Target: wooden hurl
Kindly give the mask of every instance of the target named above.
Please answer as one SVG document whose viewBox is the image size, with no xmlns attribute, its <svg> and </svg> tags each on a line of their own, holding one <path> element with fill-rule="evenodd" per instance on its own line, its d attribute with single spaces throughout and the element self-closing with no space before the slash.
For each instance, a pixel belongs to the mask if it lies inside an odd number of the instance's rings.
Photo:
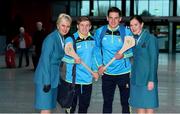
<svg viewBox="0 0 180 114">
<path fill-rule="evenodd" d="M 67 43 L 65 46 L 65 51 L 66 55 L 73 57 L 75 59 L 80 58 L 76 53 L 74 50 L 72 43 Z M 92 75 L 94 73 L 81 59 L 81 63 Z"/>
<path fill-rule="evenodd" d="M 135 45 L 135 39 L 131 36 L 126 36 L 124 39 L 124 43 L 122 47 L 118 52 L 118 54 L 122 54 L 129 49 Z M 114 59 L 115 60 L 117 59 L 114 57 L 105 65 L 104 70 L 107 69 L 108 66 L 113 63 Z"/>
</svg>

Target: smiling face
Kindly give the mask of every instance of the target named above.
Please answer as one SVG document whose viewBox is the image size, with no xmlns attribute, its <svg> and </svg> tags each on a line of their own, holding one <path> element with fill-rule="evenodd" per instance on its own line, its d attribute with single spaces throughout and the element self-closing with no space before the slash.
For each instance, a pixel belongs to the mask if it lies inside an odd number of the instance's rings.
<svg viewBox="0 0 180 114">
<path fill-rule="evenodd" d="M 130 22 L 130 28 L 134 35 L 139 35 L 141 33 L 144 23 L 143 22 L 139 22 L 136 18 L 133 18 Z"/>
<path fill-rule="evenodd" d="M 69 32 L 71 24 L 71 22 L 64 18 L 62 18 L 62 20 L 57 24 L 57 28 L 58 30 L 61 34 L 62 35 L 64 36 L 65 35 Z"/>
<path fill-rule="evenodd" d="M 81 21 L 77 26 L 78 30 L 82 35 L 87 36 L 88 36 L 88 34 L 91 28 L 91 23 L 88 21 Z"/>
<path fill-rule="evenodd" d="M 108 16 L 107 15 L 107 20 L 109 24 L 109 27 L 112 29 L 116 28 L 119 24 L 121 20 L 121 18 L 119 14 L 120 13 L 114 12 L 110 12 Z"/>
</svg>

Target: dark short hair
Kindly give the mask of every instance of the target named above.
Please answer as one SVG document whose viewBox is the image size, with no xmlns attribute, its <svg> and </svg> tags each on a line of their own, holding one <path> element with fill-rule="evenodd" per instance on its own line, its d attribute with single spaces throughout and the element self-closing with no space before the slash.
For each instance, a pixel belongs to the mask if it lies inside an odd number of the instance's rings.
<svg viewBox="0 0 180 114">
<path fill-rule="evenodd" d="M 79 26 L 80 22 L 85 21 L 89 21 L 91 25 L 91 21 L 89 17 L 85 16 L 81 16 L 77 19 L 77 23 Z"/>
<path fill-rule="evenodd" d="M 137 15 L 135 15 L 131 17 L 130 20 L 130 21 L 134 19 L 136 19 L 139 23 L 143 23 L 144 22 L 141 16 Z"/>
<path fill-rule="evenodd" d="M 110 9 L 109 7 L 108 13 L 108 17 L 111 12 L 115 12 L 119 14 L 120 18 L 122 15 L 122 13 L 120 9 L 116 7 L 111 7 Z"/>
</svg>

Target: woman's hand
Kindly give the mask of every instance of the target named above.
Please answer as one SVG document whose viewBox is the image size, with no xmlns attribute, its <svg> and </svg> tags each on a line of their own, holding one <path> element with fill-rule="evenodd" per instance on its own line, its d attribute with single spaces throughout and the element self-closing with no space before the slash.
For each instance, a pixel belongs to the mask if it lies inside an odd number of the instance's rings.
<svg viewBox="0 0 180 114">
<path fill-rule="evenodd" d="M 51 87 L 50 83 L 49 85 L 44 85 L 43 90 L 45 93 L 49 92 L 51 88 Z"/>
<path fill-rule="evenodd" d="M 153 90 L 154 86 L 154 82 L 150 81 L 149 80 L 147 87 L 147 88 L 149 91 Z"/>
</svg>

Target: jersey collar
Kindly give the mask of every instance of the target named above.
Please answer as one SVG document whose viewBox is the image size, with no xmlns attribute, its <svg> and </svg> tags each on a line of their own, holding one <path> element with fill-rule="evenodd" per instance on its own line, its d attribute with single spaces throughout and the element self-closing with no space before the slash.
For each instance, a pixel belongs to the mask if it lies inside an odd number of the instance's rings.
<svg viewBox="0 0 180 114">
<path fill-rule="evenodd" d="M 110 31 L 117 31 L 119 27 L 119 25 L 115 28 L 112 29 L 112 27 L 111 29 L 109 25 L 107 26 Z"/>
<path fill-rule="evenodd" d="M 89 31 L 87 36 L 86 36 L 82 34 L 78 31 L 78 34 L 81 39 L 85 39 L 89 37 L 90 36 L 91 36 L 90 32 Z"/>
</svg>

